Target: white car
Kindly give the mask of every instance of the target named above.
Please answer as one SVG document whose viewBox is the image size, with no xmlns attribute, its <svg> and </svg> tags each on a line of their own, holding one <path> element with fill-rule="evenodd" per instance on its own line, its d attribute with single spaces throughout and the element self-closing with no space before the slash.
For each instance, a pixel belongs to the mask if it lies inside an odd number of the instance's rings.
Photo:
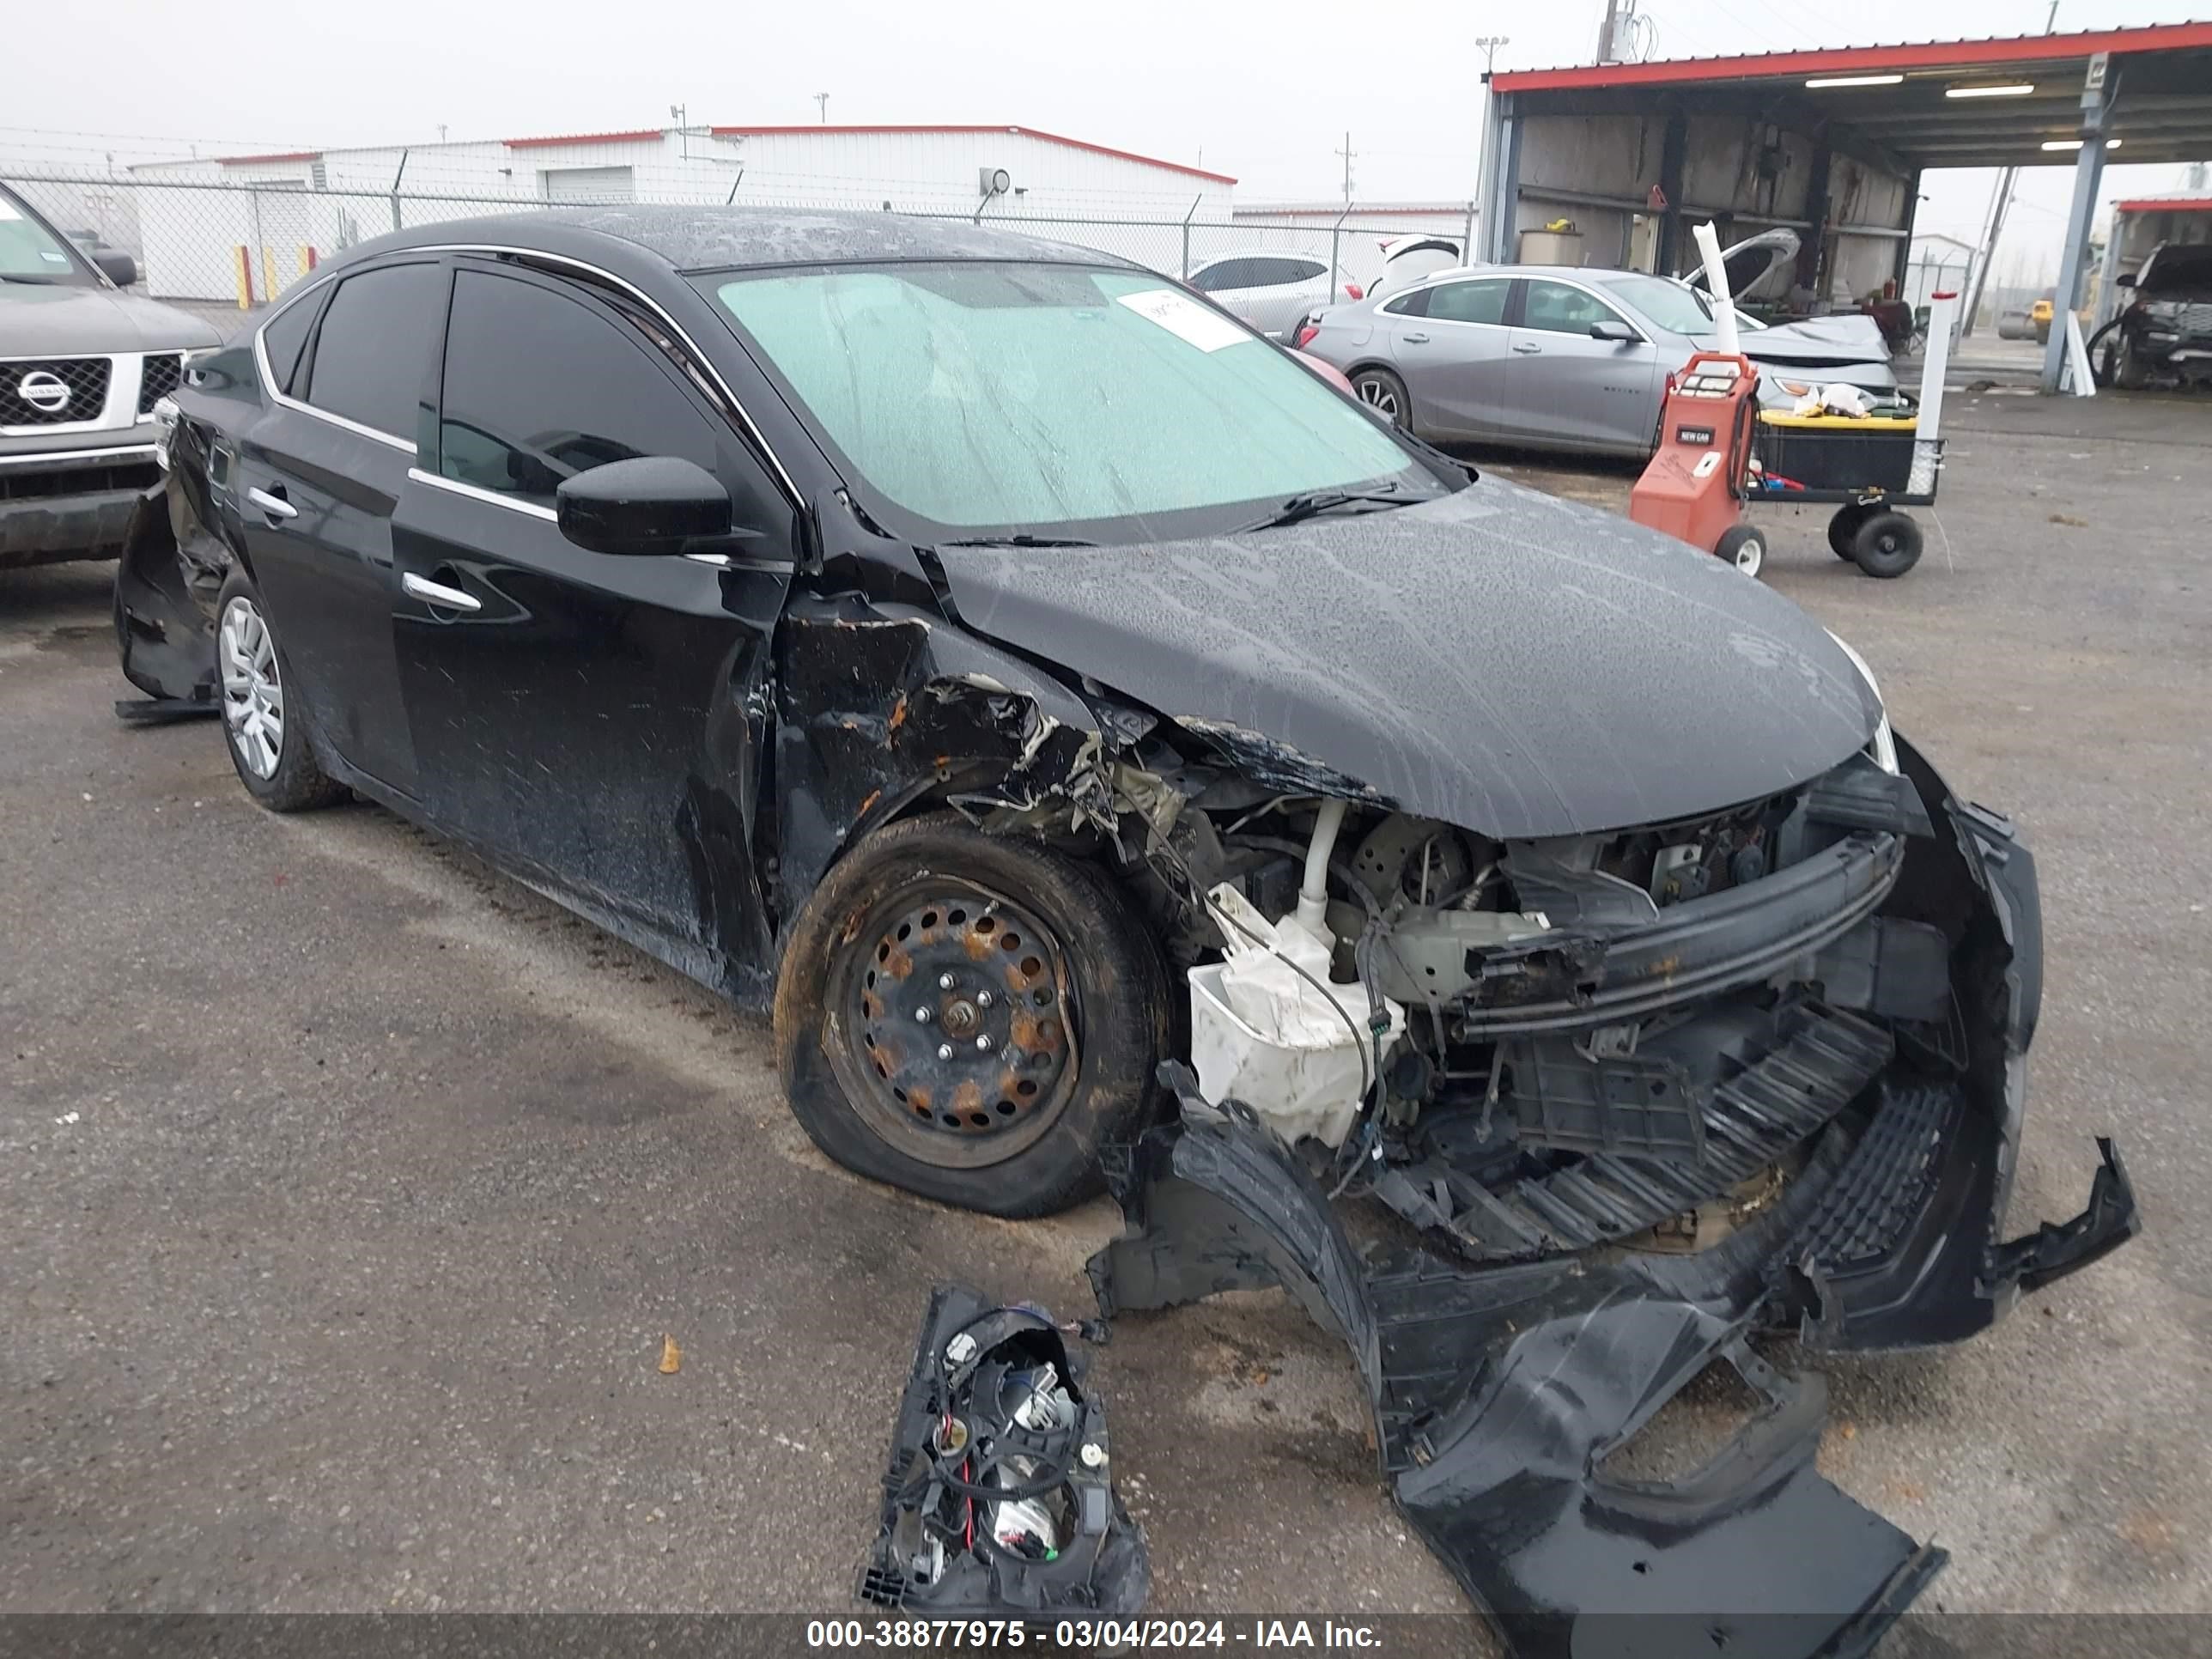
<svg viewBox="0 0 2212 1659">
<path fill-rule="evenodd" d="M 1188 283 L 1258 332 L 1288 341 L 1310 310 L 1363 298 L 1362 285 L 1340 279 L 1333 289 L 1327 262 L 1303 255 L 1252 252 L 1212 261 L 1189 276 Z"/>
</svg>

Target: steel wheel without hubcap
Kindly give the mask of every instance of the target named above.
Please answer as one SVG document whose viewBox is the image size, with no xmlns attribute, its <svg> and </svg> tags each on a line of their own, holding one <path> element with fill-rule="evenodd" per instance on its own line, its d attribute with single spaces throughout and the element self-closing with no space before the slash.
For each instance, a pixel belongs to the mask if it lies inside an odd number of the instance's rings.
<svg viewBox="0 0 2212 1659">
<path fill-rule="evenodd" d="M 940 878 L 904 886 L 872 908 L 854 932 L 859 947 L 844 951 L 826 1000 L 838 1013 L 842 1038 L 830 1044 L 830 1060 L 847 1097 L 880 1135 L 919 1160 L 945 1167 L 975 1168 L 1010 1158 L 1047 1135 L 1069 1102 L 1079 1074 L 1068 969 L 1061 942 L 1033 914 L 982 888 L 955 884 Z"/>
<path fill-rule="evenodd" d="M 218 647 L 224 698 L 223 709 L 228 733 L 240 763 L 256 776 L 265 781 L 275 777 L 283 751 L 284 725 L 283 691 L 272 637 L 255 604 L 242 595 L 234 595 L 223 609 L 219 629 Z"/>
</svg>

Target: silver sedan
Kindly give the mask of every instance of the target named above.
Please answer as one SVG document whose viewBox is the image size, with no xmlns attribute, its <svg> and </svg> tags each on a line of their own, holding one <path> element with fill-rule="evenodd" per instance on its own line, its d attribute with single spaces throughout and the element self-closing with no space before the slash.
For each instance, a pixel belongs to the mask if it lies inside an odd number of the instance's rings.
<svg viewBox="0 0 2212 1659">
<path fill-rule="evenodd" d="M 1364 402 L 1422 437 L 1644 456 L 1654 447 L 1667 377 L 1697 349 L 1715 345 L 1711 302 L 1680 281 L 1643 273 L 1587 268 L 1499 266 L 1453 270 L 1376 299 L 1316 313 L 1298 332 L 1301 349 L 1343 370 Z M 1808 386 L 1844 381 L 1881 398 L 1895 396 L 1898 383 L 1876 325 L 1866 316 L 1837 316 L 1768 327 L 1742 319 L 1742 351 L 1762 368 L 1762 398 L 1788 404 Z"/>
</svg>

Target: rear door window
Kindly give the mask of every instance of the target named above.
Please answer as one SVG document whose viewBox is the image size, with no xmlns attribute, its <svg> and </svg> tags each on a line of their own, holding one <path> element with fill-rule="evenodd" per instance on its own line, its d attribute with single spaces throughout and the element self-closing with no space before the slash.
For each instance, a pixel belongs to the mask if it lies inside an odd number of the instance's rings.
<svg viewBox="0 0 2212 1659">
<path fill-rule="evenodd" d="M 438 472 L 454 481 L 549 507 L 562 480 L 606 462 L 650 455 L 681 457 L 717 471 L 719 443 L 714 428 L 667 368 L 619 325 L 586 303 L 533 283 L 465 269 L 457 274 L 447 336 L 438 430 Z"/>
<path fill-rule="evenodd" d="M 1492 279 L 1446 283 L 1425 291 L 1431 295 L 1425 314 L 1436 319 L 1478 324 L 1503 325 L 1511 279 Z"/>
<path fill-rule="evenodd" d="M 327 304 L 318 331 L 302 399 L 311 406 L 391 436 L 413 442 L 430 356 L 444 305 L 446 271 L 435 264 L 409 264 L 374 269 L 343 279 Z"/>
</svg>

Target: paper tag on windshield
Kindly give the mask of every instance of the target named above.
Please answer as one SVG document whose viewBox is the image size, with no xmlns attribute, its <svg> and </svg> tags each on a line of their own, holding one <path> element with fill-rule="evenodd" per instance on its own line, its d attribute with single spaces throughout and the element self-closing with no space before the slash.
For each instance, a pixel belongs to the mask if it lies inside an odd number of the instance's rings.
<svg viewBox="0 0 2212 1659">
<path fill-rule="evenodd" d="M 1235 322 L 1172 290 L 1163 289 L 1119 295 L 1116 301 L 1202 350 L 1210 352 L 1250 339 L 1251 336 Z"/>
</svg>

